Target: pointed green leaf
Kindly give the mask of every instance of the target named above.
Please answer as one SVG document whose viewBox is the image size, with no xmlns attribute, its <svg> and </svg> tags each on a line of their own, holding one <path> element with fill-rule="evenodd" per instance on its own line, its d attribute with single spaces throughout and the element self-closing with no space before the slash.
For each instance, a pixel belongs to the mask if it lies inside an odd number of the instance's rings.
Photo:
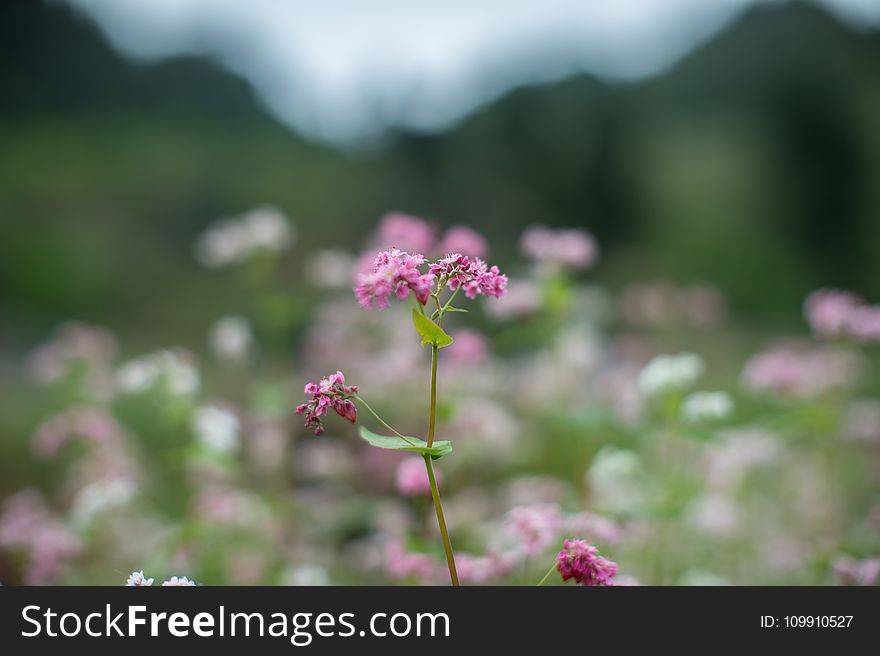
<svg viewBox="0 0 880 656">
<path fill-rule="evenodd" d="M 467 313 L 468 309 L 451 306 L 443 310 L 446 312 L 452 312 Z"/>
<path fill-rule="evenodd" d="M 414 309 L 412 313 L 413 322 L 422 339 L 422 345 L 431 344 L 439 348 L 443 348 L 453 343 L 453 339 L 435 323 L 421 313 Z"/>
<path fill-rule="evenodd" d="M 398 436 L 389 436 L 376 434 L 363 427 L 360 427 L 360 436 L 372 446 L 387 449 L 409 451 L 431 456 L 432 459 L 438 459 L 452 452 L 452 444 L 447 440 L 435 441 L 429 449 L 425 441 L 412 437 L 402 438 Z"/>
</svg>

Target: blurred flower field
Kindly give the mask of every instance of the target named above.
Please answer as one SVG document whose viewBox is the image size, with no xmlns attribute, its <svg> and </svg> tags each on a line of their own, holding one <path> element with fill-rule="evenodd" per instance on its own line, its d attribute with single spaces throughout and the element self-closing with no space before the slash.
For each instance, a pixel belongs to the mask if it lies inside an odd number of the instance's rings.
<svg viewBox="0 0 880 656">
<path fill-rule="evenodd" d="M 504 267 L 505 283 L 443 324 L 454 341 L 439 353 L 437 433 L 454 451 L 434 464 L 461 584 L 550 585 L 572 578 L 584 584 L 681 585 L 877 584 L 880 579 L 880 348 L 880 307 L 846 291 L 822 289 L 805 298 L 802 328 L 797 334 L 754 334 L 740 323 L 719 290 L 704 280 L 683 285 L 633 276 L 617 293 L 592 282 L 589 270 L 601 256 L 601 246 L 586 230 L 531 227 L 521 235 L 519 256 Z M 441 231 L 431 222 L 397 212 L 383 216 L 362 251 L 299 252 L 295 226 L 281 211 L 268 206 L 213 224 L 193 244 L 193 256 L 206 270 L 232 272 L 254 297 L 283 313 L 285 299 L 308 308 L 308 319 L 281 351 L 263 347 L 274 326 L 233 306 L 203 330 L 203 344 L 160 344 L 137 355 L 102 326 L 66 322 L 19 363 L 41 411 L 27 431 L 30 457 L 41 476 L 0 502 L 0 575 L 4 584 L 189 584 L 216 585 L 447 584 L 449 579 L 424 466 L 415 453 L 371 448 L 349 421 L 355 414 L 341 399 L 316 436 L 295 412 L 307 383 L 339 369 L 387 422 L 407 435 L 426 437 L 431 349 L 423 348 L 410 320 L 412 303 L 383 303 L 375 288 L 353 294 L 359 273 L 369 269 L 379 251 L 394 248 L 436 259 L 455 253 L 492 261 L 491 242 L 465 225 Z M 300 276 L 288 276 L 282 262 L 293 256 L 305 263 Z M 356 423 L 383 433 L 373 416 L 361 410 Z"/>
</svg>

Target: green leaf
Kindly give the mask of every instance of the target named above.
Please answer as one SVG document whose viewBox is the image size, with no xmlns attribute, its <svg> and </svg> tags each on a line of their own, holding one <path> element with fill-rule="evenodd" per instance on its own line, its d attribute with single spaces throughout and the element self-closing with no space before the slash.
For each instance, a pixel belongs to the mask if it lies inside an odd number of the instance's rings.
<svg viewBox="0 0 880 656">
<path fill-rule="evenodd" d="M 452 312 L 467 313 L 468 309 L 451 306 L 447 308 L 446 307 L 445 312 Z"/>
<path fill-rule="evenodd" d="M 436 460 L 452 452 L 451 442 L 447 440 L 435 441 L 429 449 L 425 441 L 412 437 L 402 438 L 398 436 L 389 436 L 376 434 L 363 427 L 360 427 L 360 436 L 372 446 L 387 449 L 409 451 L 427 455 Z"/>
<path fill-rule="evenodd" d="M 446 333 L 438 325 L 416 310 L 412 311 L 413 322 L 422 339 L 422 345 L 431 344 L 439 348 L 443 348 L 453 343 L 453 339 Z"/>
</svg>

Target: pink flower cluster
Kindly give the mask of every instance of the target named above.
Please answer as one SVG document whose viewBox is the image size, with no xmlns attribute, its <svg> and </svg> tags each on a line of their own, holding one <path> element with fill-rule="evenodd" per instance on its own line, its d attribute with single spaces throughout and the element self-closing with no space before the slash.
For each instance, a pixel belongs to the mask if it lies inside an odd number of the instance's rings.
<svg viewBox="0 0 880 656">
<path fill-rule="evenodd" d="M 38 455 L 45 458 L 53 457 L 69 442 L 77 439 L 94 445 L 105 446 L 124 437 L 125 431 L 112 416 L 100 409 L 87 407 L 72 407 L 43 421 L 38 427 L 34 436 L 34 448 Z"/>
<path fill-rule="evenodd" d="M 796 343 L 777 347 L 757 354 L 746 363 L 742 375 L 742 381 L 746 388 L 755 393 L 770 392 L 782 397 L 805 399 L 815 398 L 828 391 L 849 386 L 858 379 L 862 364 L 855 353 L 833 347 L 818 347 Z"/>
<path fill-rule="evenodd" d="M 867 305 L 861 298 L 849 292 L 835 289 L 819 289 L 808 296 L 804 305 L 805 314 L 814 334 L 825 338 L 848 337 L 864 342 L 880 342 L 880 305 Z"/>
<path fill-rule="evenodd" d="M 484 257 L 488 250 L 486 238 L 467 226 L 456 225 L 449 228 L 438 243 L 436 226 L 420 218 L 400 212 L 391 212 L 381 218 L 373 242 L 377 246 L 382 247 L 391 244 L 405 251 L 432 254 L 443 254 L 455 252 L 465 252 L 477 257 Z"/>
<path fill-rule="evenodd" d="M 617 564 L 598 555 L 598 549 L 583 540 L 564 540 L 563 549 L 557 556 L 557 569 L 565 582 L 573 578 L 578 585 L 587 586 L 608 586 L 615 585 L 612 581 L 618 571 Z"/>
<path fill-rule="evenodd" d="M 462 288 L 469 299 L 473 299 L 478 295 L 492 296 L 498 298 L 504 295 L 508 281 L 507 275 L 501 274 L 497 266 L 490 267 L 482 260 L 478 258 L 473 259 L 459 253 L 452 253 L 430 265 L 429 272 L 440 279 L 440 285 L 445 284 L 452 291 Z"/>
<path fill-rule="evenodd" d="M 304 391 L 305 395 L 311 395 L 311 399 L 306 403 L 300 404 L 296 409 L 296 413 L 306 416 L 305 427 L 315 430 L 315 435 L 319 435 L 325 432 L 320 417 L 327 414 L 328 409 L 332 409 L 339 415 L 352 423 L 356 421 L 357 413 L 355 405 L 351 400 L 352 396 L 357 394 L 359 387 L 345 385 L 345 379 L 341 370 L 322 379 L 318 383 L 310 382 L 305 385 Z"/>
<path fill-rule="evenodd" d="M 431 488 L 424 462 L 420 457 L 409 457 L 402 460 L 398 466 L 395 476 L 395 486 L 400 493 L 406 496 L 410 496 L 431 495 Z M 435 467 L 435 477 L 439 486 L 442 481 L 442 476 L 440 470 Z"/>
<path fill-rule="evenodd" d="M 575 269 L 584 269 L 594 264 L 598 257 L 598 246 L 592 234 L 586 230 L 580 229 L 560 229 L 556 230 L 541 226 L 532 226 L 525 231 L 521 237 L 520 244 L 522 251 L 540 263 Z"/>
<path fill-rule="evenodd" d="M 425 258 L 420 254 L 411 255 L 395 248 L 390 251 L 383 251 L 378 254 L 370 271 L 359 274 L 355 294 L 360 304 L 365 308 L 370 308 L 374 305 L 380 309 L 388 309 L 389 299 L 393 294 L 398 300 L 403 300 L 412 292 L 421 304 L 425 304 L 431 293 L 434 277 L 432 273 L 424 274 L 417 268 L 426 262 Z"/>
<path fill-rule="evenodd" d="M 355 294 L 361 306 L 368 309 L 374 306 L 383 309 L 389 308 L 389 300 L 392 295 L 402 301 L 412 292 L 423 306 L 432 293 L 434 283 L 438 280 L 438 290 L 446 286 L 453 291 L 462 288 L 468 298 L 472 299 L 479 295 L 501 297 L 505 292 L 508 280 L 499 270 L 497 266 L 490 267 L 482 260 L 454 253 L 430 264 L 421 254 L 410 254 L 394 248 L 389 251 L 381 251 L 375 259 L 371 270 L 359 274 Z M 429 272 L 423 273 L 419 267 L 429 263 Z"/>
<path fill-rule="evenodd" d="M 0 550 L 24 553 L 27 562 L 24 574 L 24 583 L 28 585 L 44 585 L 56 581 L 82 549 L 82 541 L 54 515 L 39 492 L 33 489 L 24 489 L 6 500 L 0 513 Z"/>
</svg>

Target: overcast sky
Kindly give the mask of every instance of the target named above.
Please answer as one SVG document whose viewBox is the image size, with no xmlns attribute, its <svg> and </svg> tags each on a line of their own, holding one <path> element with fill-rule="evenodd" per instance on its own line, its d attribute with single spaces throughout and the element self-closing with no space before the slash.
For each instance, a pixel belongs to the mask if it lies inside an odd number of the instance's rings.
<svg viewBox="0 0 880 656">
<path fill-rule="evenodd" d="M 441 130 L 503 92 L 525 83 L 546 82 L 583 71 L 609 78 L 632 79 L 661 71 L 755 4 L 774 4 L 780 0 L 334 0 L 65 0 L 93 18 L 114 46 L 128 56 L 152 60 L 184 54 L 203 54 L 216 58 L 223 66 L 249 81 L 270 111 L 289 126 L 314 139 L 342 143 L 360 140 L 395 124 L 422 130 Z M 880 0 L 818 0 L 848 22 L 861 26 L 880 24 Z"/>
</svg>

